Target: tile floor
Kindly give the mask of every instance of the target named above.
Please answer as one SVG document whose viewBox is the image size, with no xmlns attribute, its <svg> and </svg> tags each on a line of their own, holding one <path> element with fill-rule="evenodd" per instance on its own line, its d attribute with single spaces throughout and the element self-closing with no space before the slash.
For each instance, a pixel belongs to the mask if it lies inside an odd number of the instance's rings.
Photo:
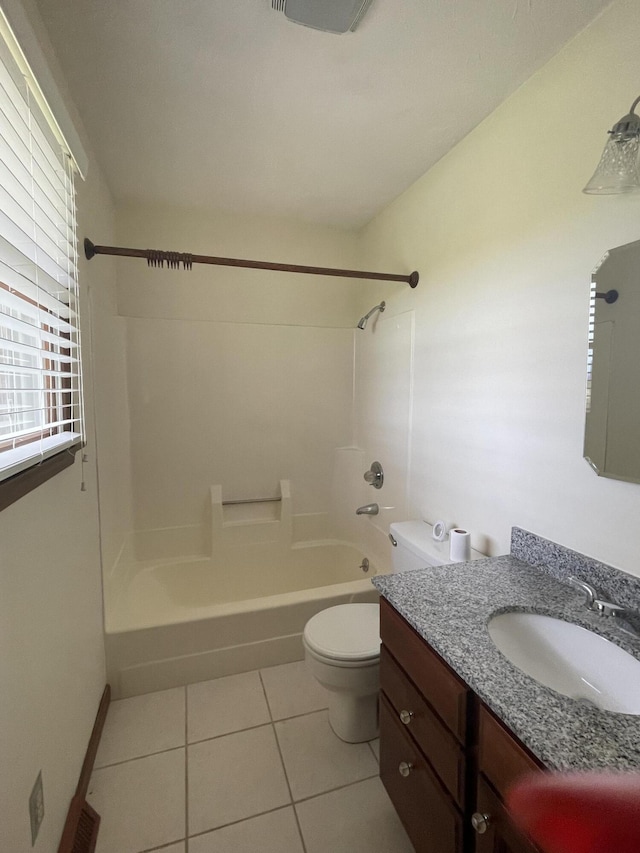
<svg viewBox="0 0 640 853">
<path fill-rule="evenodd" d="M 153 850 L 168 853 L 402 853 L 414 851 L 378 778 L 377 743 L 345 744 L 335 736 L 328 725 L 325 694 L 307 672 L 303 661 L 117 701 L 111 704 L 87 798 L 102 817 L 96 853 L 140 853 Z"/>
</svg>

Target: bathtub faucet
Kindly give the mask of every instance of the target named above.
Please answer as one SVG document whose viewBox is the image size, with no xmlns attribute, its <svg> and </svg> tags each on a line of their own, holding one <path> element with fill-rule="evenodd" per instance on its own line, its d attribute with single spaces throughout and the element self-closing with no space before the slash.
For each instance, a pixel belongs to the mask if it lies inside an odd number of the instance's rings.
<svg viewBox="0 0 640 853">
<path fill-rule="evenodd" d="M 377 515 L 379 512 L 379 507 L 377 503 L 372 503 L 364 506 L 358 507 L 356 511 L 356 515 Z"/>
</svg>

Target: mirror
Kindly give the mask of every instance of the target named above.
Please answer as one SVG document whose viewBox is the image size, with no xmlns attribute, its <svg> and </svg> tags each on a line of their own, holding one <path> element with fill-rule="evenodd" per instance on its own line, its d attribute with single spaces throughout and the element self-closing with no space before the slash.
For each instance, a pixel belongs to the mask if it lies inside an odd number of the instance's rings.
<svg viewBox="0 0 640 853">
<path fill-rule="evenodd" d="M 640 482 L 640 240 L 607 251 L 592 275 L 589 327 L 589 339 L 584 456 L 598 475 L 633 482 Z"/>
</svg>

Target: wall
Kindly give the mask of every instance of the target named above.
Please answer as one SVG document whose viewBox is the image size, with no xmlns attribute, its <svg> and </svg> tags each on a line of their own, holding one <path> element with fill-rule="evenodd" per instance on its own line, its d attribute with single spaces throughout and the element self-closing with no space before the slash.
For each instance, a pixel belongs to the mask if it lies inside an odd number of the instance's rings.
<svg viewBox="0 0 640 853">
<path fill-rule="evenodd" d="M 364 285 L 356 280 L 197 265 L 189 272 L 147 268 L 143 262 L 127 259 L 118 261 L 118 306 L 127 323 L 127 360 L 136 530 L 202 525 L 208 518 L 209 486 L 221 483 L 224 499 L 276 496 L 280 479 L 291 479 L 294 514 L 328 512 L 334 448 L 353 441 L 353 343 L 355 326 L 360 315 L 357 300 Z M 159 247 L 202 254 L 337 267 L 357 266 L 357 240 L 350 232 L 291 221 L 233 216 L 193 210 L 147 208 L 132 206 L 118 211 L 118 240 L 122 245 Z"/>
<path fill-rule="evenodd" d="M 589 288 L 590 274 L 607 248 L 638 239 L 639 196 L 594 197 L 580 193 L 597 164 L 609 127 L 625 113 L 638 92 L 640 20 L 635 0 L 622 0 L 614 4 L 421 179 L 376 218 L 362 233 L 363 247 L 370 265 L 417 267 L 422 277 L 418 287 L 387 298 L 389 315 L 415 309 L 415 328 L 409 516 L 431 519 L 445 517 L 472 530 L 474 546 L 494 554 L 508 552 L 511 525 L 519 525 L 640 576 L 640 486 L 598 478 L 582 458 Z M 394 513 L 378 516 L 379 529 L 385 530 Z M 377 448 L 369 443 L 366 450 L 376 456 Z"/>
<path fill-rule="evenodd" d="M 83 465 L 78 454 L 75 464 L 0 513 L 0 681 L 3 690 L 0 705 L 0 833 L 2 850 L 20 853 L 32 851 L 27 800 L 40 769 L 44 786 L 45 815 L 35 847 L 39 853 L 53 853 L 57 849 L 67 811 L 77 780 L 105 681 L 98 517 L 98 501 L 89 308 L 89 290 L 97 292 L 96 306 L 114 286 L 113 271 L 108 265 L 89 267 L 83 258 L 80 264 L 87 426 L 87 462 Z M 87 182 L 78 182 L 79 237 L 86 232 L 112 235 L 112 207 L 109 195 L 93 158 Z M 58 70 L 38 14 L 28 0 L 24 4 L 54 72 Z M 118 538 L 128 523 L 121 517 L 106 536 Z M 121 504 L 126 508 L 126 488 L 122 490 Z M 97 336 L 104 337 L 104 331 L 95 324 Z M 64 81 L 57 75 L 64 96 Z"/>
</svg>

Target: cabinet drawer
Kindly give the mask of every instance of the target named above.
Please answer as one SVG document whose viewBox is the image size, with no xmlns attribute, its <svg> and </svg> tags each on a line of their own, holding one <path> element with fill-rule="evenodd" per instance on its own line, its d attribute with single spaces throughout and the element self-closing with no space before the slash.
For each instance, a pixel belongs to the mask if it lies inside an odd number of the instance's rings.
<svg viewBox="0 0 640 853">
<path fill-rule="evenodd" d="M 467 724 L 469 688 L 385 600 L 381 598 L 380 607 L 380 627 L 382 643 L 386 646 L 426 699 L 431 707 L 461 743 L 465 743 Z"/>
<path fill-rule="evenodd" d="M 380 674 L 381 680 L 381 687 L 389 700 L 397 719 L 406 727 L 406 731 L 411 735 L 459 806 L 464 810 L 465 800 L 465 754 L 459 743 L 433 712 L 420 693 L 396 662 L 386 647 L 382 645 Z M 405 713 L 406 724 L 400 719 L 401 712 Z"/>
<path fill-rule="evenodd" d="M 382 694 L 380 705 L 380 776 L 414 846 L 417 853 L 462 853 L 463 835 L 462 817 L 437 780 L 421 753 L 399 723 L 386 697 Z M 403 762 L 410 766 L 406 777 L 401 774 L 400 767 Z"/>
<path fill-rule="evenodd" d="M 538 848 L 534 847 L 516 828 L 512 823 L 502 803 L 481 775 L 478 780 L 477 799 L 477 814 L 487 822 L 482 831 L 477 833 L 474 849 L 476 853 L 539 853 Z"/>
<path fill-rule="evenodd" d="M 507 790 L 520 776 L 533 772 L 540 772 L 545 768 L 484 705 L 480 707 L 479 748 L 479 769 L 486 776 L 500 796 L 504 797 Z"/>
</svg>

